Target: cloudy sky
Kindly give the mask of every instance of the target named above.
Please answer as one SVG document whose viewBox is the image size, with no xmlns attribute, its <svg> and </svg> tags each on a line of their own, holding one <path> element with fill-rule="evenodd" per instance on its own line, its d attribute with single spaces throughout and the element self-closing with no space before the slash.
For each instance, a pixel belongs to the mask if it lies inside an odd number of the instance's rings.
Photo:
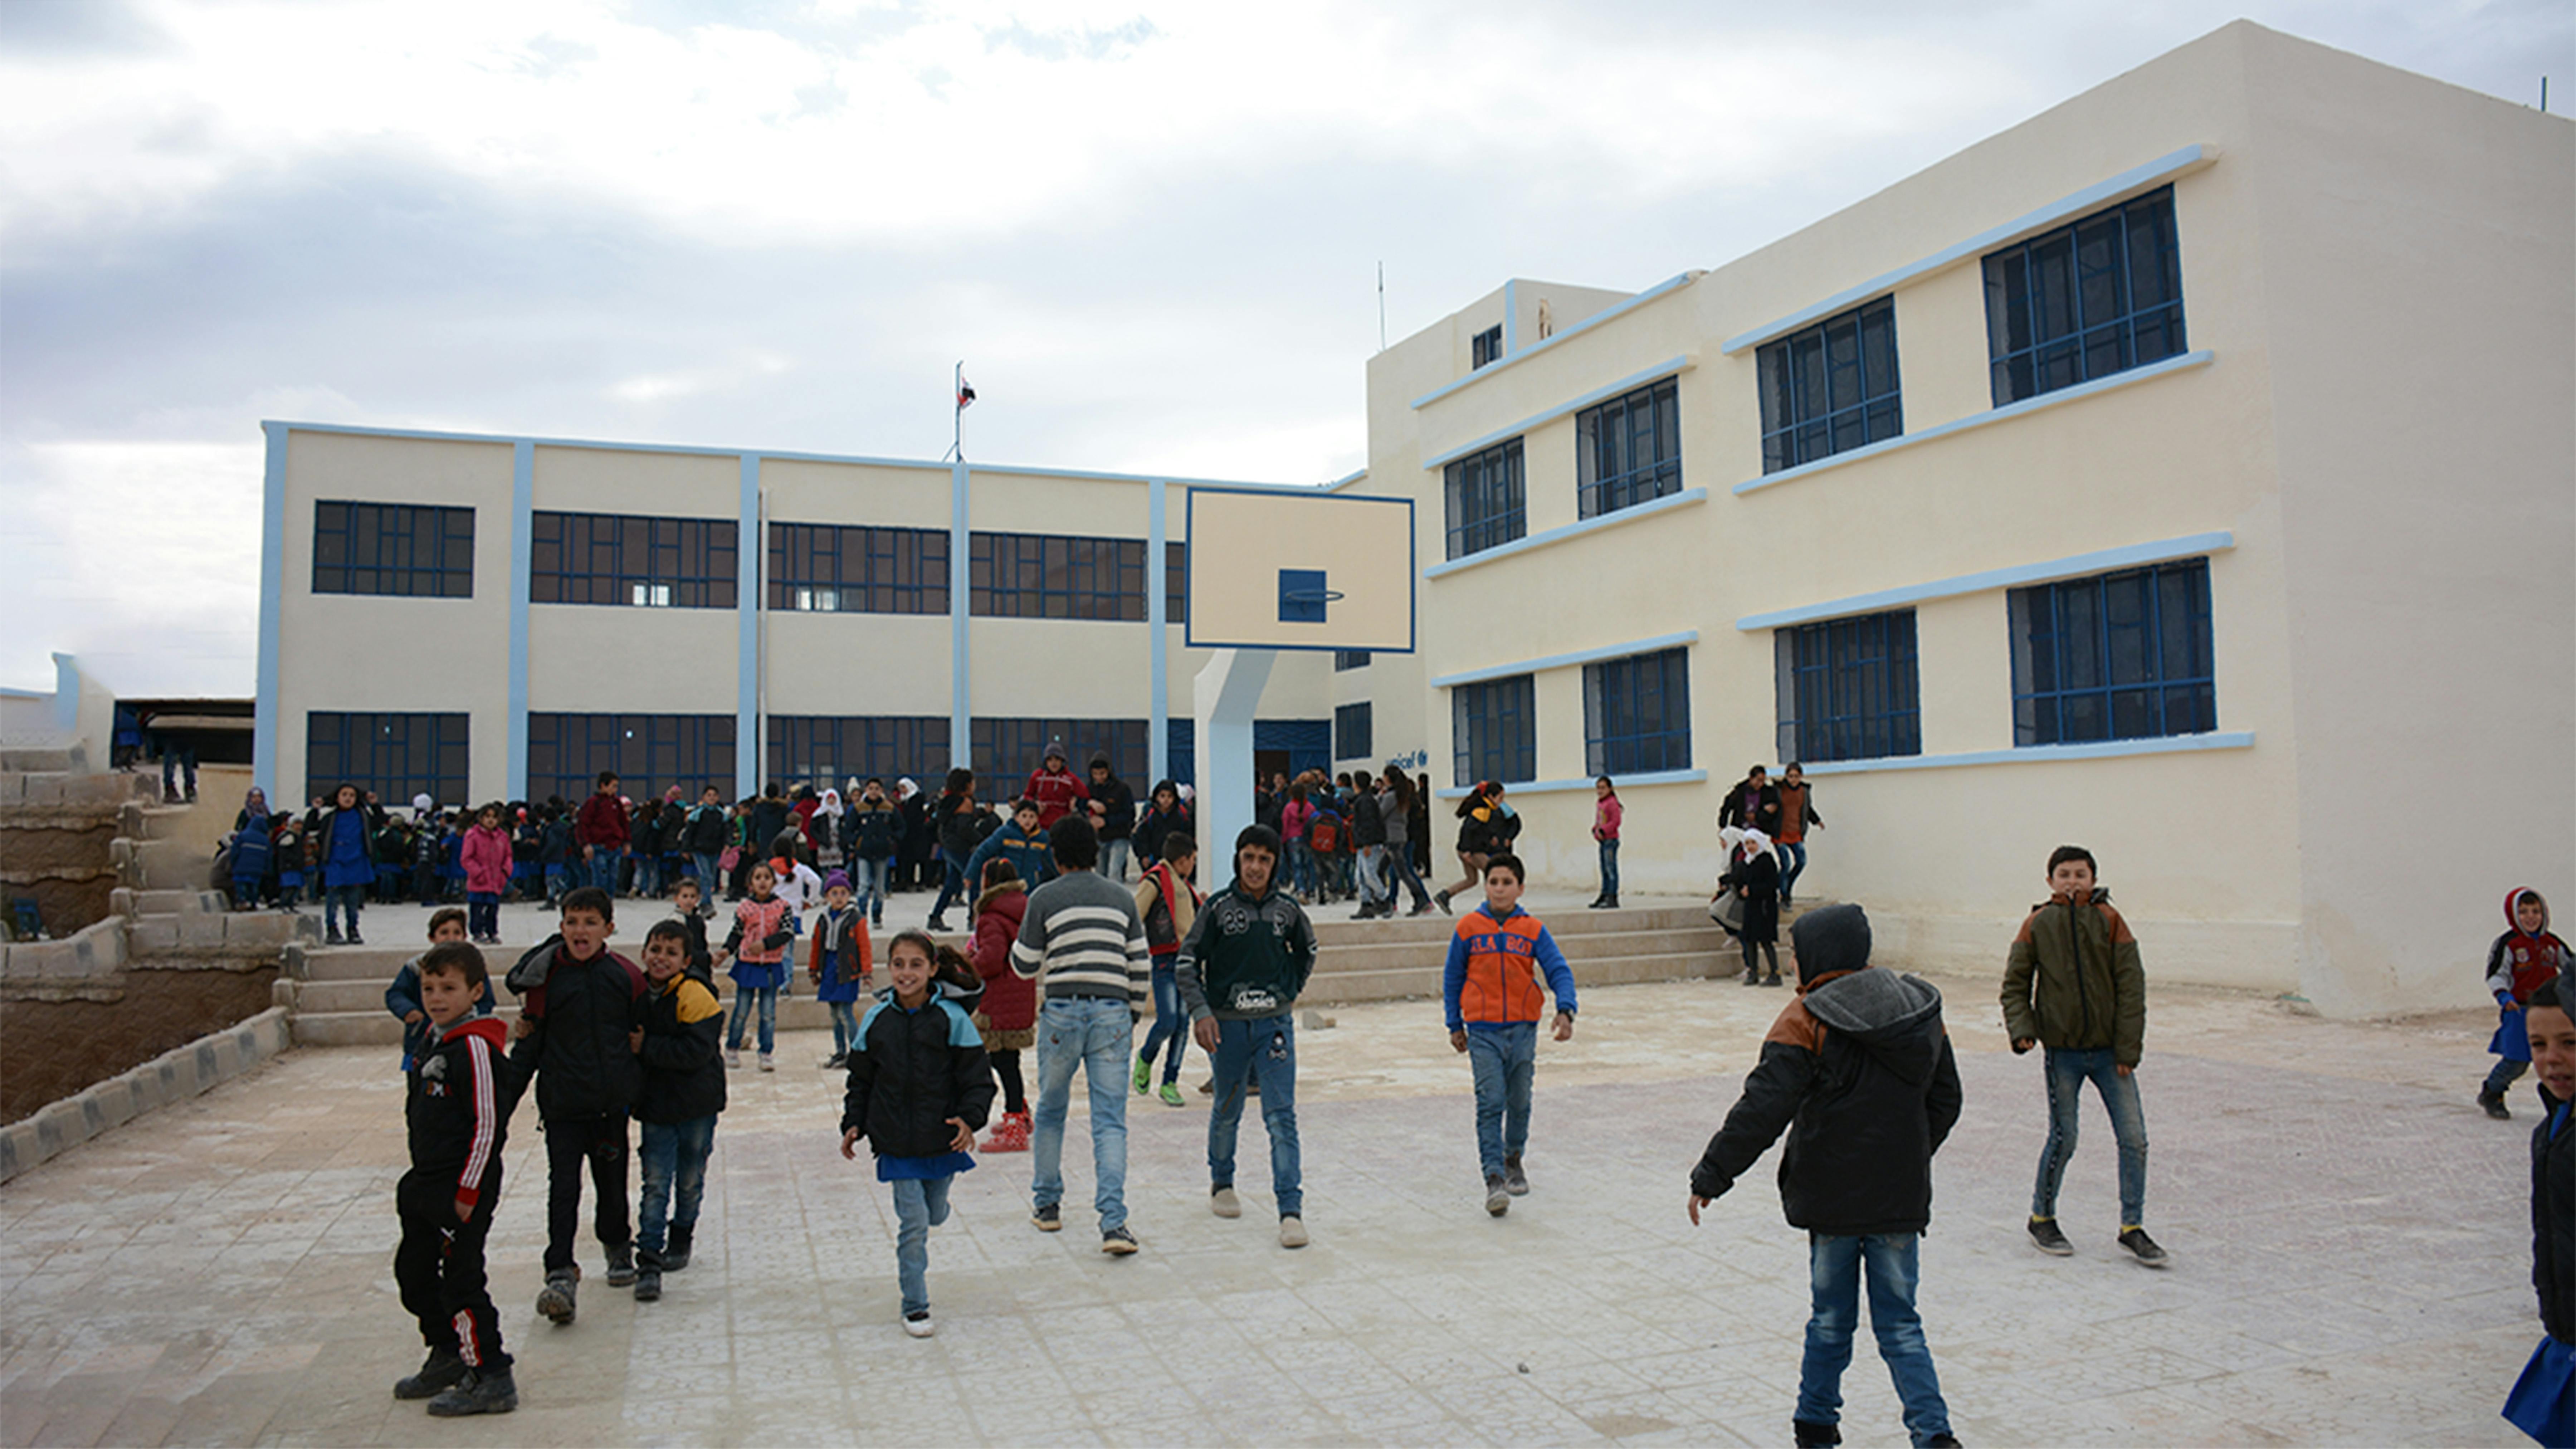
<svg viewBox="0 0 2576 1449">
<path fill-rule="evenodd" d="M 2527 105 L 2545 74 L 2576 83 L 2576 9 L 2562 0 L 2148 0 L 1862 0 L 1809 6 L 1712 0 L 1330 0 L 1282 6 L 1203 0 L 733 0 L 459 0 L 412 4 L 0 0 L 0 685 L 49 687 L 51 650 L 72 651 L 125 694 L 252 692 L 262 418 L 929 457 L 947 446 L 949 366 L 962 357 L 983 399 L 967 417 L 974 458 L 1289 481 L 1334 478 L 1364 461 L 1363 362 L 1379 343 L 1378 266 L 1385 266 L 1387 335 L 1401 338 L 1515 275 L 1629 289 L 1727 260 L 2238 16 Z"/>
</svg>

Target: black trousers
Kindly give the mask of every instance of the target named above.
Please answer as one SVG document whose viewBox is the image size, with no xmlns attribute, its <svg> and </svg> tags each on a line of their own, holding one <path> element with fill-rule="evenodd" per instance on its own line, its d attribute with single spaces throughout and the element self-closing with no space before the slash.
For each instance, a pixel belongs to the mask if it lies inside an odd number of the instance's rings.
<svg viewBox="0 0 2576 1449">
<path fill-rule="evenodd" d="M 486 1239 L 500 1189 L 500 1169 L 496 1162 L 487 1174 L 472 1220 L 460 1224 L 455 1215 L 455 1182 L 452 1175 L 406 1172 L 397 1184 L 397 1210 L 401 1233 L 393 1264 L 401 1303 L 417 1320 L 426 1348 L 458 1352 L 474 1368 L 507 1368 L 513 1361 L 504 1350 L 496 1311 L 489 1295 L 485 1262 Z"/>
<path fill-rule="evenodd" d="M 548 1274 L 573 1266 L 584 1168 L 587 1163 L 595 1194 L 594 1227 L 598 1240 L 609 1249 L 623 1248 L 632 1242 L 629 1181 L 630 1150 L 627 1118 L 623 1113 L 614 1116 L 547 1120 L 543 1124 L 548 1160 L 548 1242 L 543 1261 Z"/>
</svg>

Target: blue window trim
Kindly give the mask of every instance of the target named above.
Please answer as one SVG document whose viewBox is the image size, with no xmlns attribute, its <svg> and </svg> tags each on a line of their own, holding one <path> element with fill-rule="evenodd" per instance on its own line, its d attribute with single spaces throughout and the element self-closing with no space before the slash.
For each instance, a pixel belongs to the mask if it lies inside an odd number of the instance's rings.
<svg viewBox="0 0 2576 1449">
<path fill-rule="evenodd" d="M 770 560 L 764 592 L 769 610 L 781 612 L 846 612 L 930 616 L 946 615 L 953 578 L 946 530 L 892 525 L 817 524 L 772 520 L 767 524 Z M 824 590 L 831 591 L 832 609 L 819 607 Z M 806 590 L 806 604 L 798 604 L 798 591 Z"/>
<path fill-rule="evenodd" d="M 2214 603 L 2206 555 L 2129 570 L 2045 583 L 2011 591 L 2007 600 L 2012 639 L 2015 744 L 2020 747 L 2101 741 L 2062 738 L 2079 701 L 2097 706 L 2104 741 L 2206 733 L 2215 730 Z M 2141 584 L 2139 618 L 2124 627 L 2111 617 L 2110 596 L 2113 584 Z M 2080 638 L 2095 667 L 2097 683 L 2069 684 L 2071 639 Z M 2114 678 L 2123 633 L 2134 640 L 2139 676 L 2125 681 Z M 2052 688 L 2041 688 L 2033 677 L 2038 646 L 2044 639 Z M 2083 599 L 2090 623 L 2080 630 L 2067 627 L 2067 606 L 2072 599 Z M 2124 732 L 2118 720 L 2124 694 L 2146 717 Z M 2177 640 L 2167 632 L 2169 600 L 2181 608 L 2180 628 L 2188 637 Z M 2174 726 L 2175 691 L 2183 692 L 2184 719 Z M 2186 672 L 2167 673 L 2179 649 Z"/>
<path fill-rule="evenodd" d="M 1739 496 L 1802 479 L 1827 471 L 1994 424 L 2013 420 L 2050 407 L 2087 398 L 2215 362 L 2213 351 L 2199 350 L 1961 418 L 1926 429 L 1741 482 L 1730 491 Z"/>
<path fill-rule="evenodd" d="M 1608 528 L 1636 522 L 1663 512 L 1706 502 L 1709 495 L 1705 487 L 1694 487 L 1655 500 L 1533 534 L 1478 553 L 1430 565 L 1420 571 L 1426 581 L 1575 539 Z"/>
<path fill-rule="evenodd" d="M 1708 771 L 1699 767 L 1693 769 L 1649 772 L 1614 777 L 1617 789 L 1624 794 L 1631 789 L 1660 785 L 1705 783 Z M 1554 792 L 1591 791 L 1594 787 L 1593 777 L 1522 782 L 1507 782 L 1510 797 Z M 1469 792 L 1468 787 L 1445 786 L 1434 789 L 1435 799 L 1463 799 Z"/>
<path fill-rule="evenodd" d="M 1696 367 L 1696 358 L 1690 354 L 1681 354 L 1531 415 L 1506 428 L 1490 432 L 1474 440 L 1433 455 L 1422 464 L 1424 471 L 1439 471 L 1451 463 L 1530 432 L 1546 424 L 1659 381 L 1674 379 Z"/>
<path fill-rule="evenodd" d="M 965 581 L 973 617 L 1144 623 L 1148 617 L 1147 589 L 1167 587 L 1167 577 L 1148 581 L 1145 540 L 1138 539 L 978 529 L 971 534 Z"/>
<path fill-rule="evenodd" d="M 735 714 L 693 713 L 539 711 L 530 714 L 530 798 L 559 795 L 574 806 L 591 795 L 598 770 L 616 770 L 629 799 L 658 798 L 669 784 L 679 784 L 692 802 L 706 784 L 724 785 L 737 777 L 736 755 L 742 747 Z M 653 755 L 662 748 L 671 751 L 670 770 L 656 772 Z"/>
<path fill-rule="evenodd" d="M 1776 753 L 1780 761 L 1805 763 L 1851 759 L 1913 756 L 1921 754 L 1920 664 L 1915 611 L 1904 609 L 1811 622 L 1775 630 Z"/>
<path fill-rule="evenodd" d="M 1699 641 L 1699 631 L 1693 629 L 1554 655 L 1460 671 L 1432 678 L 1429 683 L 1433 689 L 1452 688 L 1520 674 L 1534 674 L 1554 669 L 1689 646 Z"/>
<path fill-rule="evenodd" d="M 473 506 L 393 503 L 346 499 L 316 499 L 311 594 L 471 600 L 473 593 L 477 517 Z M 325 563 L 326 541 L 336 541 L 339 562 Z M 361 541 L 368 545 L 366 559 L 358 557 Z"/>
<path fill-rule="evenodd" d="M 2234 548 L 2232 531 L 2215 531 L 1958 576 L 1934 582 L 1854 596 L 1812 605 L 1743 616 L 1734 625 L 1740 632 L 1771 629 L 1853 614 L 1872 613 L 1933 600 L 2173 561 L 2201 554 L 2224 552 Z"/>
<path fill-rule="evenodd" d="M 1523 674 L 1460 685 L 1451 692 L 1453 784 L 1488 778 L 1512 785 L 1535 776 L 1536 704 L 1534 676 Z M 1484 741 L 1476 737 L 1484 729 L 1496 730 L 1501 737 Z"/>
<path fill-rule="evenodd" d="M 575 510 L 536 510 L 532 515 L 531 602 L 549 605 L 737 610 L 741 587 L 741 530 L 737 519 L 611 513 Z M 626 530 L 639 525 L 645 529 L 644 558 L 629 558 Z M 668 588 L 668 602 L 636 601 L 631 595 L 635 589 Z M 677 555 L 671 570 L 662 571 L 665 552 Z M 536 560 L 540 553 L 551 553 L 552 567 Z"/>
<path fill-rule="evenodd" d="M 1358 701 L 1335 706 L 1333 725 L 1333 747 L 1335 760 L 1365 760 L 1373 757 L 1373 702 Z"/>
<path fill-rule="evenodd" d="M 1452 561 L 1505 546 L 1526 537 L 1528 507 L 1525 446 L 1517 436 L 1477 454 L 1455 460 L 1444 471 L 1443 483 L 1445 557 Z"/>
<path fill-rule="evenodd" d="M 1987 311 L 1991 401 L 2000 407 L 2187 354 L 2188 321 L 2183 295 L 2177 215 L 2170 186 L 2119 202 L 1988 254 L 1981 262 Z M 2091 274 L 2107 293 L 2097 311 L 2087 303 L 2096 286 L 2086 278 L 2086 233 L 2109 239 L 2110 265 Z M 2144 269 L 2166 294 L 2162 300 L 2140 303 L 2135 291 L 2142 272 L 2138 245 L 2143 222 L 2157 254 Z M 2030 336 L 2016 345 L 2008 337 L 2016 295 Z M 2061 289 L 2047 285 L 2052 250 L 2062 259 Z M 2055 309 L 2046 303 L 2052 292 L 2063 292 Z M 2039 335 L 2043 324 L 2060 328 L 2051 335 Z M 2026 374 L 2021 385 L 2012 381 L 2017 370 Z M 2063 374 L 2063 381 L 2048 381 L 2051 371 Z"/>
<path fill-rule="evenodd" d="M 1690 648 L 1686 646 L 1595 662 L 1583 667 L 1586 767 L 1593 775 L 1620 778 L 1643 773 L 1659 773 L 1690 768 L 1691 752 Z"/>
<path fill-rule="evenodd" d="M 1577 414 L 1577 513 L 1583 518 L 1601 517 L 1645 504 L 1681 491 L 1682 475 L 1677 379 L 1665 379 L 1606 400 Z M 1639 436 L 1633 420 L 1641 412 L 1647 417 L 1648 456 L 1640 461 L 1634 446 Z M 1606 474 L 1601 471 L 1605 457 L 1628 465 Z"/>
<path fill-rule="evenodd" d="M 443 806 L 465 805 L 470 787 L 472 731 L 470 714 L 460 711 L 312 711 L 305 716 L 305 799 L 326 795 L 343 782 L 376 792 L 386 803 L 405 802 L 424 790 Z M 315 740 L 327 720 L 335 734 L 327 761 L 337 769 L 324 769 L 325 753 Z M 400 729 L 401 744 L 385 745 L 379 732 Z"/>
<path fill-rule="evenodd" d="M 2066 745 L 2037 746 L 1931 755 L 1803 764 L 1809 777 L 1887 771 L 2027 764 L 2253 748 L 2257 737 L 2252 731 L 2222 731 L 2213 733 Z"/>
<path fill-rule="evenodd" d="M 1880 298 L 1763 345 L 1756 353 L 1761 449 L 1765 474 L 1773 474 L 1903 435 L 1902 391 L 1893 296 Z M 1873 342 L 1878 343 L 1885 387 L 1871 392 Z M 1849 401 L 1837 404 L 1836 375 L 1848 369 L 1852 382 Z M 1848 337 L 1849 361 L 1836 363 L 1836 347 Z M 1799 457 L 1811 444 L 1816 449 L 1812 457 Z"/>
<path fill-rule="evenodd" d="M 1693 282 L 1707 274 L 1703 271 L 1686 271 L 1653 286 L 1584 319 L 1527 348 L 1513 351 L 1507 345 L 1506 356 L 1482 369 L 1473 369 L 1463 376 L 1413 400 L 1409 408 L 1417 410 L 1546 352 Z"/>
</svg>

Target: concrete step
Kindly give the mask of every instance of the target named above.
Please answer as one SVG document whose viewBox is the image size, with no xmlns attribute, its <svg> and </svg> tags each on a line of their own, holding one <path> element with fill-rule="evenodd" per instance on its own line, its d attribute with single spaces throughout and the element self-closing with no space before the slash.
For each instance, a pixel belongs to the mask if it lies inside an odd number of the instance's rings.
<svg viewBox="0 0 2576 1449">
<path fill-rule="evenodd" d="M 278 952 L 298 938 L 303 925 L 293 916 L 275 912 L 229 913 L 219 911 L 137 916 L 130 921 L 128 933 L 131 950 L 138 957 L 164 952 L 209 950 Z"/>
<path fill-rule="evenodd" d="M 1732 977 L 1740 973 L 1740 957 L 1734 954 L 1671 953 L 1569 963 L 1573 968 L 1578 994 L 1584 989 L 1647 982 Z M 1412 998 L 1432 1000 L 1442 995 L 1442 972 L 1436 968 L 1407 967 L 1346 970 L 1327 975 L 1319 969 L 1300 1001 L 1301 1006 Z"/>
<path fill-rule="evenodd" d="M 1377 944 L 1424 941 L 1445 945 L 1455 931 L 1456 917 L 1435 913 L 1429 916 L 1357 921 L 1348 918 L 1356 907 L 1344 902 L 1307 908 L 1320 947 L 1362 943 Z M 1587 933 L 1712 927 L 1703 907 L 1676 905 L 1600 911 L 1554 911 L 1543 916 L 1551 933 L 1561 941 Z M 1455 901 L 1452 907 L 1460 913 L 1473 909 L 1476 901 Z"/>
<path fill-rule="evenodd" d="M 0 807 L 113 809 L 129 802 L 159 803 L 158 780 L 123 772 L 105 774 L 7 769 L 0 771 Z"/>
<path fill-rule="evenodd" d="M 1555 936 L 1557 944 L 1570 963 L 1643 955 L 1708 953 L 1727 948 L 1731 939 L 1704 920 L 1698 929 L 1676 928 L 1629 931 L 1597 931 Z M 1323 974 L 1347 969 L 1424 967 L 1437 968 L 1445 962 L 1449 947 L 1447 938 L 1431 942 L 1413 941 L 1324 946 L 1319 950 L 1317 972 Z"/>
<path fill-rule="evenodd" d="M 222 913 L 229 909 L 225 896 L 215 891 L 179 889 L 147 890 L 120 887 L 111 892 L 112 909 L 127 917 Z"/>
</svg>

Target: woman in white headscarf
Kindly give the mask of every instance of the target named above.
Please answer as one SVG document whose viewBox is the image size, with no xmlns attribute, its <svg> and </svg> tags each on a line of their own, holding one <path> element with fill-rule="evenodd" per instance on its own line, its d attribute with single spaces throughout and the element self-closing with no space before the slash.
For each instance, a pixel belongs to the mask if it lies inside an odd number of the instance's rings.
<svg viewBox="0 0 2576 1449">
<path fill-rule="evenodd" d="M 1757 829 L 1744 829 L 1731 850 L 1727 870 L 1720 883 L 1733 885 L 1743 903 L 1743 919 L 1739 934 L 1743 955 L 1743 985 L 1782 985 L 1777 958 L 1779 866 L 1774 848 L 1766 835 Z M 1767 966 L 1767 976 L 1757 974 L 1757 947 Z"/>
</svg>

